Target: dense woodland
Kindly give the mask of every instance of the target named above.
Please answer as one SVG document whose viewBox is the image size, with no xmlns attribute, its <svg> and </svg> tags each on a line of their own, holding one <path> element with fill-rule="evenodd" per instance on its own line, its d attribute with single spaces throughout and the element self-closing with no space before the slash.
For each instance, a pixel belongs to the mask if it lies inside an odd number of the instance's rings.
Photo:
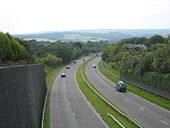
<svg viewBox="0 0 170 128">
<path fill-rule="evenodd" d="M 102 55 L 102 59 L 114 69 L 119 71 L 121 75 L 125 77 L 130 79 L 139 81 L 144 83 L 148 85 L 159 89 L 169 91 L 170 93 L 170 42 L 170 38 L 165 38 L 159 35 L 156 35 L 149 38 L 131 38 L 122 40 L 119 42 L 107 46 Z"/>
</svg>

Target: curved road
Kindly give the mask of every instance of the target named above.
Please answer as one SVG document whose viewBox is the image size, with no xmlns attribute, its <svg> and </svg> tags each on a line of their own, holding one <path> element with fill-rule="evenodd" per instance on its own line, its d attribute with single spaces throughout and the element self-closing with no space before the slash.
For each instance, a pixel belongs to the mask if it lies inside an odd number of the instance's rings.
<svg viewBox="0 0 170 128">
<path fill-rule="evenodd" d="M 72 64 L 70 65 L 70 69 L 64 69 L 60 72 L 65 72 L 66 74 L 66 78 L 61 78 L 59 74 L 55 81 L 52 91 L 51 107 L 52 117 L 52 128 L 105 128 L 107 127 L 103 121 L 94 110 L 90 105 L 81 92 L 76 82 L 76 71 L 77 69 L 83 61 L 82 59 L 78 61 L 76 62 L 78 63 Z"/>
<path fill-rule="evenodd" d="M 132 117 L 139 122 L 146 128 L 170 128 L 170 111 L 166 110 L 165 109 L 153 104 L 142 98 L 128 91 L 125 93 L 121 93 L 117 91 L 116 91 L 115 87 L 115 83 L 114 83 L 108 79 L 99 71 L 98 67 L 96 68 L 92 68 L 93 63 L 94 64 L 98 65 L 98 64 L 101 59 L 102 58 L 98 57 L 97 58 L 93 60 L 87 65 L 86 69 L 86 73 L 87 77 L 94 85 L 99 91 L 107 97 L 121 109 L 127 113 Z"/>
</svg>

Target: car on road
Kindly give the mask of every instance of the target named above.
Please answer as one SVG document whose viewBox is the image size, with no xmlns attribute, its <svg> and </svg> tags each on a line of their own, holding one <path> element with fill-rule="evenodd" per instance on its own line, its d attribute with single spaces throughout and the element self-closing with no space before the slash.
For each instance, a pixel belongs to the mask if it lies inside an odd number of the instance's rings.
<svg viewBox="0 0 170 128">
<path fill-rule="evenodd" d="M 91 67 L 96 68 L 96 64 L 92 64 L 94 65 Z"/>
<path fill-rule="evenodd" d="M 78 61 L 75 60 L 72 62 L 76 63 Z"/>
<path fill-rule="evenodd" d="M 64 78 L 66 77 L 66 74 L 65 73 L 61 73 L 61 77 Z"/>
<path fill-rule="evenodd" d="M 66 66 L 66 69 L 70 69 L 70 66 Z"/>
<path fill-rule="evenodd" d="M 126 92 L 126 86 L 124 82 L 122 81 L 120 81 L 116 83 L 116 90 L 120 92 Z"/>
</svg>

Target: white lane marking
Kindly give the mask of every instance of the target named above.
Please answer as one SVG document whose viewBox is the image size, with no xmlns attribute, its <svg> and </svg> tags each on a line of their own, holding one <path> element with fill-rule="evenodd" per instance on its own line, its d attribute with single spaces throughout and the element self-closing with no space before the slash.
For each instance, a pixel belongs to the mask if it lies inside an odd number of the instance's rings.
<svg viewBox="0 0 170 128">
<path fill-rule="evenodd" d="M 75 118 L 75 113 L 73 111 L 73 115 Z"/>
<path fill-rule="evenodd" d="M 161 122 L 167 125 L 168 125 L 168 123 L 162 120 L 160 120 Z"/>
<path fill-rule="evenodd" d="M 127 103 L 128 101 L 130 100 L 126 98 Z"/>
<path fill-rule="evenodd" d="M 144 111 L 144 109 L 142 107 L 138 108 L 142 111 Z"/>
</svg>

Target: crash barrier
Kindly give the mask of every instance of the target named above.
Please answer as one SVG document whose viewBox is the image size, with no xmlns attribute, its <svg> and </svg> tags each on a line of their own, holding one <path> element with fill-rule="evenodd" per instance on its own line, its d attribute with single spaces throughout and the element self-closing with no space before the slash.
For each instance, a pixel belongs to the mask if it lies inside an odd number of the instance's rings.
<svg viewBox="0 0 170 128">
<path fill-rule="evenodd" d="M 37 64 L 37 65 L 15 66 L 5 67 L 1 67 L 0 70 L 0 127 L 5 128 L 39 128 L 41 127 L 41 123 L 43 110 L 44 102 L 46 94 L 47 88 L 46 90 L 44 68 L 42 64 Z"/>
<path fill-rule="evenodd" d="M 132 82 L 129 82 L 131 81 L 124 78 L 119 77 L 108 70 L 106 65 L 107 64 L 103 63 L 103 66 L 105 70 L 106 71 L 113 76 L 117 78 L 130 84 L 144 90 L 155 94 L 165 98 L 168 99 L 170 99 L 170 93 L 156 89 L 157 88 L 152 88 L 148 86 L 142 84 L 138 85 Z"/>
<path fill-rule="evenodd" d="M 117 121 L 117 123 L 121 128 L 125 128 L 114 116 L 109 113 L 106 114 L 111 117 L 116 123 Z"/>
<path fill-rule="evenodd" d="M 141 126 L 131 118 L 122 112 L 107 100 L 101 95 L 92 87 L 91 86 L 86 80 L 82 72 L 82 67 L 84 66 L 81 66 L 81 75 L 84 81 L 93 92 L 98 96 L 106 103 L 112 108 L 116 111 L 127 119 L 129 120 L 135 125 L 139 128 L 144 128 Z"/>
</svg>

